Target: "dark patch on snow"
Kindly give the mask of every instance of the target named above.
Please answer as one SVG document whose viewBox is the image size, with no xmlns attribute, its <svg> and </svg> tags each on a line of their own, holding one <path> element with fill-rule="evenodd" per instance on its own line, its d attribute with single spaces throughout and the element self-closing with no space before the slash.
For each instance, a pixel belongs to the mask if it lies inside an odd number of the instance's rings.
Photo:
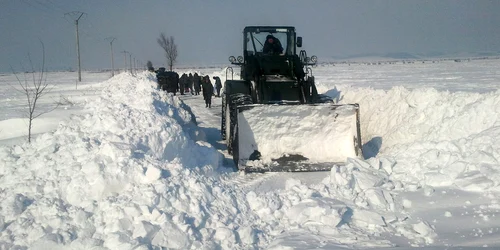
<svg viewBox="0 0 500 250">
<path fill-rule="evenodd" d="M 366 160 L 367 159 L 377 156 L 379 152 L 382 145 L 383 140 L 382 137 L 373 137 L 372 139 L 364 144 L 362 148 L 363 148 L 363 156 Z"/>
</svg>

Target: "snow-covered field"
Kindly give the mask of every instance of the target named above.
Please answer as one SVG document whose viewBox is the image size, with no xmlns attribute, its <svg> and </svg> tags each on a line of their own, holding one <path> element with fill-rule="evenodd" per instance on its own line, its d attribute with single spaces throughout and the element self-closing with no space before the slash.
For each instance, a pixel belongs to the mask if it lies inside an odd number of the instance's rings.
<svg viewBox="0 0 500 250">
<path fill-rule="evenodd" d="M 211 109 L 206 109 L 201 96 L 170 96 L 155 89 L 154 75 L 144 72 L 134 75 L 123 73 L 109 79 L 109 73 L 84 73 L 82 82 L 75 88 L 75 73 L 50 73 L 46 79 L 53 85 L 50 94 L 42 100 L 40 108 L 49 108 L 58 100 L 61 104 L 57 109 L 38 118 L 34 122 L 36 138 L 31 145 L 26 144 L 25 100 L 21 93 L 11 90 L 18 83 L 12 74 L 0 75 L 1 103 L 0 120 L 0 249 L 158 249 L 162 247 L 173 249 L 407 249 L 418 245 L 427 249 L 500 249 L 500 172 L 500 125 L 500 91 L 500 60 L 474 60 L 460 63 L 449 61 L 436 63 L 320 66 L 313 68 L 319 89 L 343 103 L 359 102 L 361 109 L 361 130 L 366 160 L 352 159 L 344 166 L 334 166 L 330 172 L 299 173 L 274 173 L 241 175 L 233 171 L 232 161 L 220 139 L 220 98 L 215 98 Z M 225 72 L 220 68 L 195 69 L 202 74 L 219 75 L 224 82 Z"/>
<path fill-rule="evenodd" d="M 91 100 L 96 98 L 101 94 L 101 90 L 106 87 L 101 83 L 110 77 L 110 73 L 83 72 L 82 82 L 76 82 L 77 72 L 46 72 L 46 78 L 49 85 L 48 91 L 44 98 L 39 99 L 38 105 L 40 106 L 36 113 L 48 111 L 57 106 L 57 111 L 47 113 L 35 121 L 36 125 L 33 129 L 33 133 L 37 134 L 55 129 L 60 121 L 72 114 L 77 114 L 83 111 L 85 101 Z M 19 142 L 20 137 L 27 134 L 27 122 L 25 118 L 27 117 L 27 100 L 25 95 L 22 91 L 19 80 L 23 83 L 26 79 L 30 85 L 33 81 L 33 74 L 17 73 L 17 77 L 13 74 L 0 74 L 0 111 L 0 140 L 2 140 L 2 144 L 14 144 Z M 39 74 L 35 73 L 35 79 Z"/>
</svg>

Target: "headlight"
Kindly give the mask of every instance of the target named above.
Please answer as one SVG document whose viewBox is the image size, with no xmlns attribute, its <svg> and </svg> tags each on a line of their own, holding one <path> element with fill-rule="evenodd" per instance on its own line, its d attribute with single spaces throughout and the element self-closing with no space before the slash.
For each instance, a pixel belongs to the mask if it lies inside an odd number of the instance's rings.
<svg viewBox="0 0 500 250">
<path fill-rule="evenodd" d="M 236 62 L 236 58 L 234 56 L 230 56 L 229 59 L 229 60 L 231 63 L 235 63 Z"/>
<path fill-rule="evenodd" d="M 318 62 L 317 61 L 317 56 L 313 55 L 311 58 L 311 62 L 314 63 Z"/>
<path fill-rule="evenodd" d="M 243 63 L 244 59 L 242 56 L 238 56 L 237 59 L 239 63 Z"/>
</svg>

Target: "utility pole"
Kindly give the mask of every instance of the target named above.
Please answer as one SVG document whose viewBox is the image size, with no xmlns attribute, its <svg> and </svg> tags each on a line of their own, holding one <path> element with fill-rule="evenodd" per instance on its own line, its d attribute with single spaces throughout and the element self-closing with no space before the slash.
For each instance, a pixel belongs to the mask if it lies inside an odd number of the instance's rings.
<svg viewBox="0 0 500 250">
<path fill-rule="evenodd" d="M 135 57 L 134 58 L 134 72 L 137 73 L 137 63 Z"/>
<path fill-rule="evenodd" d="M 67 15 L 75 17 L 78 16 L 75 21 L 76 31 L 76 43 L 77 51 L 78 69 L 78 81 L 81 82 L 81 61 L 80 56 L 79 39 L 78 24 L 81 17 L 87 13 L 77 11 L 73 11 L 73 12 L 66 13 L 65 16 Z"/>
<path fill-rule="evenodd" d="M 124 59 L 125 65 L 124 69 L 126 73 L 127 69 L 127 53 L 128 53 L 130 52 L 123 50 L 125 51 L 120 52 L 123 53 L 124 53 L 124 57 L 125 61 Z"/>
<path fill-rule="evenodd" d="M 106 38 L 106 40 L 110 40 L 111 52 L 111 56 L 112 72 L 112 78 L 114 75 L 114 62 L 113 47 L 112 45 L 114 40 L 115 40 L 117 39 L 113 37 L 110 37 Z"/>
<path fill-rule="evenodd" d="M 129 54 L 130 68 L 130 73 L 133 74 L 132 69 L 132 57 L 130 52 Z"/>
</svg>

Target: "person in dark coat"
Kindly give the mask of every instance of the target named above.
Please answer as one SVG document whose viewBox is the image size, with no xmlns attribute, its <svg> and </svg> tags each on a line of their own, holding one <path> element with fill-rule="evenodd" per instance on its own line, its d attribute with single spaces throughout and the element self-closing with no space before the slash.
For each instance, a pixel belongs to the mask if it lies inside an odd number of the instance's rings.
<svg viewBox="0 0 500 250">
<path fill-rule="evenodd" d="M 268 35 L 266 38 L 266 40 L 263 47 L 263 53 L 268 54 L 276 54 L 278 55 L 283 53 L 283 48 L 279 40 L 280 39 L 278 39 L 272 35 Z"/>
<path fill-rule="evenodd" d="M 189 73 L 188 80 L 188 88 L 187 92 L 188 91 L 192 94 L 190 95 L 194 95 L 193 86 L 194 78 L 192 74 L 193 73 Z"/>
<path fill-rule="evenodd" d="M 176 72 L 170 71 L 166 72 L 165 71 L 165 75 L 167 80 L 166 89 L 167 93 L 173 93 L 175 96 L 179 86 L 179 76 Z"/>
<path fill-rule="evenodd" d="M 179 90 L 181 95 L 184 95 L 184 91 L 185 92 L 188 79 L 188 76 L 184 73 L 183 73 L 179 80 Z"/>
<path fill-rule="evenodd" d="M 156 76 L 158 85 L 158 89 L 165 90 L 166 90 L 167 82 L 165 69 L 164 67 L 160 67 L 156 72 Z"/>
<path fill-rule="evenodd" d="M 195 93 L 195 95 L 199 95 L 201 90 L 201 80 L 202 80 L 200 76 L 196 73 L 193 76 L 193 85 Z"/>
<path fill-rule="evenodd" d="M 217 76 L 214 76 L 213 78 L 215 81 L 215 88 L 217 93 L 217 97 L 220 97 L 220 91 L 222 87 L 221 79 Z"/>
<path fill-rule="evenodd" d="M 203 95 L 206 105 L 206 107 L 211 108 L 211 100 L 213 93 L 213 86 L 208 75 L 204 77 L 203 77 L 202 81 L 202 85 L 201 85 L 203 90 L 202 91 Z"/>
</svg>

